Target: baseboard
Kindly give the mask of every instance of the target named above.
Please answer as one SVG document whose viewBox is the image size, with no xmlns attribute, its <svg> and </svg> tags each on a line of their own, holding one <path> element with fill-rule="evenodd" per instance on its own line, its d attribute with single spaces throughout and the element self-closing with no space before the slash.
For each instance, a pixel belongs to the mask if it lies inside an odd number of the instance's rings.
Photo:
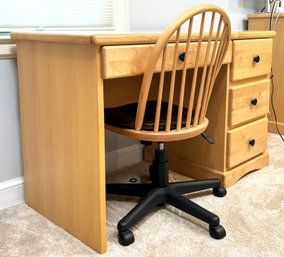
<svg viewBox="0 0 284 257">
<path fill-rule="evenodd" d="M 24 181 L 23 177 L 19 177 L 14 179 L 0 183 L 0 210 L 14 205 L 20 203 L 24 202 Z"/>
<path fill-rule="evenodd" d="M 117 150 L 107 153 L 106 154 L 106 171 L 109 172 L 117 170 L 137 163 L 142 161 L 143 159 L 143 145 L 139 144 L 135 144 L 130 146 L 117 149 Z"/>
<path fill-rule="evenodd" d="M 269 121 L 268 126 L 268 131 L 272 133 L 278 134 L 278 130 L 277 130 L 275 121 Z M 284 135 L 284 123 L 279 122 L 277 123 L 279 131 L 282 134 L 280 135 Z"/>
<path fill-rule="evenodd" d="M 17 45 L 9 43 L 11 44 L 0 44 L 0 59 L 12 59 L 16 58 L 16 46 Z"/>
</svg>

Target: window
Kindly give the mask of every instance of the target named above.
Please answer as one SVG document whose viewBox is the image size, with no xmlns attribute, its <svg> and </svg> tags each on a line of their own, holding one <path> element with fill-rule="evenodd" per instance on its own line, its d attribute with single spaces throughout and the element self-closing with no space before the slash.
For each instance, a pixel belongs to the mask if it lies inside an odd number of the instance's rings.
<svg viewBox="0 0 284 257">
<path fill-rule="evenodd" d="M 0 0 L 0 32 L 7 32 L 17 29 L 44 30 L 83 30 L 124 31 L 128 30 L 128 0 Z"/>
</svg>

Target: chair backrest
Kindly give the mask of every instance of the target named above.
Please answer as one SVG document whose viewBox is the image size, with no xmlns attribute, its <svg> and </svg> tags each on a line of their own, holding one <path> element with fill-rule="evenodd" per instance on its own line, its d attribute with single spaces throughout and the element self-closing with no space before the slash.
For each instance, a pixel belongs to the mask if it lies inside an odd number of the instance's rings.
<svg viewBox="0 0 284 257">
<path fill-rule="evenodd" d="M 200 5 L 188 10 L 182 14 L 162 33 L 155 46 L 149 60 L 145 70 L 139 97 L 135 126 L 135 130 L 141 130 L 151 85 L 154 73 L 159 69 L 160 75 L 158 89 L 155 94 L 156 106 L 154 127 L 153 132 L 171 133 L 174 130 L 171 123 L 172 119 L 172 112 L 174 101 L 174 95 L 177 100 L 178 111 L 175 131 L 185 130 L 189 130 L 202 124 L 204 121 L 210 97 L 216 77 L 220 69 L 229 44 L 231 32 L 230 20 L 226 13 L 220 8 L 212 5 Z M 166 118 L 166 126 L 162 132 L 159 125 L 161 113 L 161 104 L 164 99 L 168 104 Z M 168 72 L 172 72 L 170 76 L 169 88 L 165 91 L 165 76 L 168 77 Z M 190 50 L 195 44 L 196 54 L 193 61 L 190 55 Z M 173 42 L 173 55 L 167 54 L 171 42 Z M 184 114 L 184 106 L 187 110 L 185 126 L 182 121 Z M 181 31 L 181 26 L 188 26 L 184 35 Z M 181 79 L 177 79 L 177 70 L 181 71 Z M 169 60 L 172 60 L 170 71 L 168 71 L 168 66 Z M 193 73 L 190 76 L 187 72 L 190 67 Z M 192 32 L 198 24 L 197 33 Z M 186 49 L 181 54 L 180 48 Z M 208 31 L 204 28 L 208 26 Z M 178 99 L 175 94 L 179 94 Z"/>
</svg>

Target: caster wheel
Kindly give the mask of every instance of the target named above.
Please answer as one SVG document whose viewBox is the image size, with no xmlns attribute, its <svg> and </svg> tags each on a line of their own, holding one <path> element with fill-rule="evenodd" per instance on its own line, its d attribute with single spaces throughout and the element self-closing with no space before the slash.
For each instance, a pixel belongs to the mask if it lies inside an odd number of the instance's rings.
<svg viewBox="0 0 284 257">
<path fill-rule="evenodd" d="M 218 197 L 224 197 L 227 193 L 226 189 L 222 186 L 218 186 L 218 187 L 213 188 L 213 194 Z"/>
<path fill-rule="evenodd" d="M 225 237 L 226 236 L 226 232 L 223 226 L 219 225 L 218 226 L 212 227 L 209 228 L 210 236 L 213 238 L 217 239 L 221 239 Z"/>
<path fill-rule="evenodd" d="M 134 241 L 134 235 L 129 229 L 128 231 L 120 232 L 119 232 L 118 236 L 118 240 L 121 245 L 126 246 L 127 246 L 133 243 Z"/>
</svg>

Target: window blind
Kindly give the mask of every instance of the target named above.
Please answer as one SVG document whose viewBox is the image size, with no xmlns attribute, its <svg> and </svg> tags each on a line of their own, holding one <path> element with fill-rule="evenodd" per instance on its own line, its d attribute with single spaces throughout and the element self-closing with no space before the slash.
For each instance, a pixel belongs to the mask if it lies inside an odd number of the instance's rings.
<svg viewBox="0 0 284 257">
<path fill-rule="evenodd" d="M 0 0 L 0 30 L 5 31 L 17 28 L 30 28 L 39 30 L 68 28 L 108 30 L 114 30 L 113 0 Z"/>
</svg>

